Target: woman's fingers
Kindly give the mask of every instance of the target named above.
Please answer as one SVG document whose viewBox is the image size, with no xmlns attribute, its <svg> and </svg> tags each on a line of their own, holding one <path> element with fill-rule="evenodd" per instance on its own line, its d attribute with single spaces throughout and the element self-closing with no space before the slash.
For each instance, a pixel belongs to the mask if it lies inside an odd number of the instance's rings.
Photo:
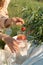
<svg viewBox="0 0 43 65">
<path fill-rule="evenodd" d="M 14 40 L 11 42 L 7 42 L 7 43 L 9 47 L 12 52 L 17 52 L 15 53 L 19 52 L 19 50 L 18 43 Z"/>
<path fill-rule="evenodd" d="M 12 19 L 15 24 L 16 22 L 16 25 L 23 25 L 24 24 L 24 20 L 22 18 L 16 17 L 17 18 L 13 17 Z"/>
<path fill-rule="evenodd" d="M 18 51 L 18 47 L 17 47 L 12 43 L 8 43 L 10 44 L 7 44 L 11 51 L 13 53 L 17 51 Z"/>
<path fill-rule="evenodd" d="M 0 33 L 0 37 L 1 36 L 3 41 L 7 44 L 12 52 L 15 52 L 13 51 L 18 52 L 19 51 L 18 42 L 14 39 L 8 35 Z"/>
<path fill-rule="evenodd" d="M 14 52 L 15 50 L 15 52 L 19 51 L 18 42 L 14 39 L 11 37 L 7 35 L 4 35 L 3 33 L 3 38 L 2 38 L 4 42 L 8 45 L 11 51 Z"/>
<path fill-rule="evenodd" d="M 21 22 L 17 22 L 16 25 L 22 25 L 22 23 Z"/>
<path fill-rule="evenodd" d="M 13 41 L 13 45 L 17 47 L 18 47 L 18 42 L 17 41 Z"/>
<path fill-rule="evenodd" d="M 16 24 L 17 20 L 14 16 L 12 19 Z"/>
<path fill-rule="evenodd" d="M 24 20 L 22 18 L 16 17 L 17 21 L 20 22 L 22 23 L 20 24 L 24 24 Z"/>
<path fill-rule="evenodd" d="M 19 52 L 19 48 L 14 46 L 13 47 L 13 48 L 16 53 Z"/>
<path fill-rule="evenodd" d="M 14 50 L 11 44 L 7 44 L 10 49 L 13 54 L 14 52 Z"/>
<path fill-rule="evenodd" d="M 13 42 L 13 47 L 16 52 L 19 52 L 19 49 L 18 42 Z"/>
</svg>

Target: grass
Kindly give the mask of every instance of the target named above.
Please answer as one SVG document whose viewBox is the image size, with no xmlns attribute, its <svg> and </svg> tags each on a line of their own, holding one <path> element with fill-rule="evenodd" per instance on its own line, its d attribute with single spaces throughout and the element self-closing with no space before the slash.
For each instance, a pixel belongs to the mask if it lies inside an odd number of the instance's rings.
<svg viewBox="0 0 43 65">
<path fill-rule="evenodd" d="M 11 1 L 8 8 L 10 18 L 11 17 L 15 17 L 13 16 L 17 17 L 20 16 L 18 17 L 22 17 L 22 13 L 21 13 L 24 8 L 30 8 L 30 7 L 34 10 L 36 10 L 41 7 L 43 7 L 43 2 L 34 1 L 30 0 L 11 0 Z"/>
<path fill-rule="evenodd" d="M 9 13 L 9 17 L 19 17 L 23 18 L 26 22 L 27 18 L 25 17 L 27 16 L 31 16 L 31 12 L 32 12 L 31 10 L 30 14 L 29 13 L 30 10 L 29 10 L 25 12 L 24 10 L 31 8 L 33 10 L 33 12 L 36 11 L 41 7 L 43 7 L 43 2 L 41 2 L 30 0 L 11 0 L 11 1 L 8 8 Z M 16 35 L 17 34 L 18 28 L 19 27 L 14 26 L 16 27 L 12 29 L 13 33 L 12 32 L 11 36 Z M 26 15 L 26 16 L 25 16 L 25 15 Z M 26 18 L 26 19 L 25 19 L 25 18 Z M 16 34 L 15 34 L 15 33 L 16 33 Z"/>
</svg>

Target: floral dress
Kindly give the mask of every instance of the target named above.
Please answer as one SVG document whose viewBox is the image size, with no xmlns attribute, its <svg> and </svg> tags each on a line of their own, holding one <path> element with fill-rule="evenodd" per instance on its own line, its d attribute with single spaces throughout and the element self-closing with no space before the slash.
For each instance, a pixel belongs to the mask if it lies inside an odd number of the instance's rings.
<svg viewBox="0 0 43 65">
<path fill-rule="evenodd" d="M 8 10 L 7 9 L 10 2 L 10 0 L 5 0 L 4 6 L 3 7 L 0 11 L 0 32 L 4 31 L 3 30 L 5 21 L 9 18 L 8 14 Z M 5 33 L 10 35 L 12 31 L 10 28 L 5 30 L 7 31 Z"/>
</svg>

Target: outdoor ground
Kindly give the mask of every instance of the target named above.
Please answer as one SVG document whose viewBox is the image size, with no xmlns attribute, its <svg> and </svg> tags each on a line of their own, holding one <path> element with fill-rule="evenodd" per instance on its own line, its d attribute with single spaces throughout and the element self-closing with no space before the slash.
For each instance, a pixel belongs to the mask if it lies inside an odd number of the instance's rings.
<svg viewBox="0 0 43 65">
<path fill-rule="evenodd" d="M 21 13 L 24 7 L 25 8 L 30 8 L 30 7 L 34 10 L 36 10 L 41 7 L 43 7 L 43 2 L 42 2 L 35 0 L 36 1 L 30 0 L 11 0 L 11 1 L 8 8 L 9 14 L 10 17 L 17 16 L 22 17 L 22 13 Z"/>
</svg>

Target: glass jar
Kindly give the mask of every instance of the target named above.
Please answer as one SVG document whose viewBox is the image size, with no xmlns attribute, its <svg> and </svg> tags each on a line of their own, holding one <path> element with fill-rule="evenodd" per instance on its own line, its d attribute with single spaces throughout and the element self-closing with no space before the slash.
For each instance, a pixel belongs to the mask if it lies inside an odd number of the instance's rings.
<svg viewBox="0 0 43 65">
<path fill-rule="evenodd" d="M 27 54 L 28 42 L 27 40 L 16 40 L 19 42 L 19 46 L 18 44 L 20 53 L 22 56 L 27 55 Z"/>
</svg>

